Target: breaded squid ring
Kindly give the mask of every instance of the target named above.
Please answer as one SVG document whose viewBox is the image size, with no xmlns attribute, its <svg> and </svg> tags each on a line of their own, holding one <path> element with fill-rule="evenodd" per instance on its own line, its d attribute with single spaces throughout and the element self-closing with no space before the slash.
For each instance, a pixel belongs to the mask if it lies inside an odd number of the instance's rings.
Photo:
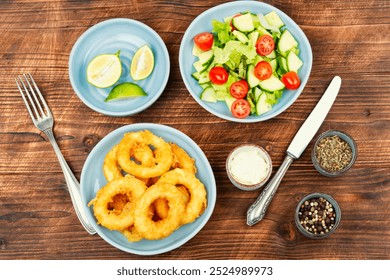
<svg viewBox="0 0 390 280">
<path fill-rule="evenodd" d="M 135 218 L 134 223 L 135 227 L 142 237 L 151 240 L 155 240 L 164 238 L 168 236 L 178 228 L 181 224 L 181 218 L 184 214 L 185 206 L 183 195 L 174 185 L 163 183 L 157 183 L 146 190 L 142 196 L 138 199 L 134 213 Z M 159 198 L 163 198 L 168 200 L 169 210 L 166 218 L 156 221 L 153 220 L 153 215 L 150 214 L 149 210 L 154 201 Z"/>
<path fill-rule="evenodd" d="M 135 201 L 144 193 L 147 187 L 143 182 L 131 176 L 125 176 L 127 177 L 117 178 L 112 180 L 98 191 L 95 198 L 89 202 L 88 206 L 93 205 L 94 214 L 97 220 L 97 223 L 111 230 L 125 230 L 134 224 L 134 217 Z"/>
<path fill-rule="evenodd" d="M 134 225 L 133 225 L 128 228 L 120 232 L 126 237 L 129 242 L 137 242 L 143 239 L 143 237 L 138 231 L 135 227 Z M 155 212 L 155 208 L 153 204 L 149 207 L 149 215 L 151 215 L 153 216 Z"/>
<path fill-rule="evenodd" d="M 201 181 L 194 176 L 196 175 L 186 170 L 177 168 L 163 174 L 157 182 L 157 184 L 163 183 L 167 183 L 173 185 L 182 185 L 186 187 L 190 194 L 190 200 L 186 204 L 185 213 L 182 219 L 182 223 L 185 224 L 193 222 L 197 218 L 201 215 L 207 206 L 207 195 L 205 187 Z"/>
<path fill-rule="evenodd" d="M 118 145 L 115 145 L 107 154 L 104 160 L 103 167 L 103 172 L 105 177 L 108 182 L 114 179 L 123 177 L 122 170 L 118 163 L 117 158 L 117 153 Z M 152 166 L 154 162 L 154 157 L 153 152 L 150 147 L 145 144 L 141 145 L 135 145 L 132 147 L 130 156 L 140 163 L 140 164 L 148 166 Z"/>
<path fill-rule="evenodd" d="M 174 143 L 170 143 L 174 157 L 174 161 L 171 169 L 179 168 L 184 169 L 194 174 L 197 172 L 195 164 L 195 160 L 188 155 L 186 151 Z M 156 213 L 160 219 L 165 218 L 167 215 L 169 208 L 168 204 L 166 200 L 160 198 L 154 202 Z M 188 190 L 183 186 L 178 186 L 179 190 L 181 190 L 186 197 L 186 204 L 189 200 L 190 196 Z"/>
<path fill-rule="evenodd" d="M 171 148 L 174 155 L 174 162 L 172 166 L 172 169 L 179 168 L 187 170 L 195 174 L 197 171 L 195 164 L 195 160 L 188 155 L 187 152 L 180 147 L 176 144 L 172 143 L 170 143 Z"/>
<path fill-rule="evenodd" d="M 135 145 L 134 145 L 131 150 L 131 157 L 138 163 L 142 165 L 149 166 L 147 167 L 153 166 L 154 162 L 154 154 L 152 149 L 145 143 L 139 143 Z"/>
<path fill-rule="evenodd" d="M 161 138 L 146 130 L 143 131 L 126 133 L 124 137 L 118 145 L 117 158 L 119 164 L 122 169 L 128 173 L 140 178 L 149 178 L 161 176 L 164 173 L 169 170 L 173 162 L 172 150 L 169 144 L 167 143 Z M 154 159 L 154 164 L 151 166 L 147 166 L 139 164 L 131 158 L 131 150 L 133 146 L 143 143 L 153 147 Z"/>
<path fill-rule="evenodd" d="M 135 227 L 136 226 L 132 226 L 122 231 L 123 235 L 126 237 L 129 242 L 137 242 L 142 240 L 143 238 L 140 234 Z"/>
<path fill-rule="evenodd" d="M 117 145 L 116 145 L 108 152 L 104 159 L 103 168 L 103 172 L 105 177 L 108 182 L 116 178 L 120 178 L 124 176 L 121 172 L 121 169 L 118 164 L 116 159 Z"/>
<path fill-rule="evenodd" d="M 155 211 L 159 219 L 163 219 L 167 217 L 169 209 L 168 201 L 166 199 L 162 198 L 158 198 L 154 203 Z M 178 190 L 182 192 L 186 204 L 190 199 L 190 195 L 186 187 L 184 186 L 177 186 Z"/>
</svg>

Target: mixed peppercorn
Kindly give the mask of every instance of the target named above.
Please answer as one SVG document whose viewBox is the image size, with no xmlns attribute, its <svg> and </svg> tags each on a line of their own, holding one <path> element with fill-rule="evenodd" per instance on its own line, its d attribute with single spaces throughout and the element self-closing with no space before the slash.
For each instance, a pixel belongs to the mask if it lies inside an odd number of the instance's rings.
<svg viewBox="0 0 390 280">
<path fill-rule="evenodd" d="M 299 209 L 299 221 L 303 228 L 310 233 L 316 235 L 321 235 L 326 234 L 331 231 L 335 224 L 336 219 L 336 215 L 334 207 L 328 200 L 322 197 L 316 198 L 311 198 L 303 202 Z"/>
</svg>

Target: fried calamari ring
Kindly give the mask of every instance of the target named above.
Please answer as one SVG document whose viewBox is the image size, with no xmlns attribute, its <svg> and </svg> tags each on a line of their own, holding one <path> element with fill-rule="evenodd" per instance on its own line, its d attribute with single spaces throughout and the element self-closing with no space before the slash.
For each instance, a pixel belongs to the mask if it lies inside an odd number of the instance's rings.
<svg viewBox="0 0 390 280">
<path fill-rule="evenodd" d="M 166 199 L 162 198 L 158 198 L 154 203 L 155 211 L 158 217 L 158 219 L 163 219 L 167 217 L 169 209 L 168 201 Z M 178 190 L 182 192 L 185 202 L 187 204 L 190 199 L 190 195 L 186 187 L 184 186 L 177 186 Z"/>
<path fill-rule="evenodd" d="M 121 169 L 118 164 L 116 159 L 117 145 L 116 145 L 109 151 L 105 157 L 103 165 L 103 169 L 104 175 L 106 179 L 108 182 L 116 178 L 120 178 L 124 176 L 121 172 Z"/>
<path fill-rule="evenodd" d="M 98 191 L 95 198 L 89 202 L 88 206 L 93 205 L 93 211 L 98 223 L 111 230 L 125 230 L 134 224 L 134 217 L 135 201 L 145 192 L 146 186 L 143 182 L 131 176 L 125 176 L 127 177 L 117 178 L 112 180 Z"/>
<path fill-rule="evenodd" d="M 129 242 L 137 242 L 142 240 L 143 238 L 140 234 L 135 227 L 136 226 L 130 226 L 129 228 L 122 231 L 123 235 L 126 237 Z"/>
<path fill-rule="evenodd" d="M 174 162 L 172 166 L 172 169 L 179 168 L 187 170 L 195 174 L 197 171 L 195 164 L 195 160 L 188 155 L 187 152 L 177 145 L 173 143 L 170 143 L 171 148 L 174 155 Z"/>
<path fill-rule="evenodd" d="M 147 130 L 142 131 L 126 133 L 124 137 L 119 144 L 117 152 L 117 159 L 121 168 L 128 173 L 140 178 L 149 178 L 161 176 L 164 173 L 169 170 L 173 162 L 172 150 L 169 144 L 159 137 Z M 154 163 L 152 166 L 147 166 L 139 164 L 131 158 L 131 150 L 133 146 L 138 144 L 146 144 L 153 147 Z"/>
<path fill-rule="evenodd" d="M 182 193 L 173 185 L 162 183 L 157 183 L 146 190 L 136 203 L 136 207 L 134 213 L 134 223 L 135 227 L 140 234 L 142 236 L 147 239 L 154 240 L 161 239 L 167 237 L 181 225 L 182 216 L 184 215 L 185 207 L 185 202 Z M 163 198 L 168 200 L 169 210 L 166 218 L 156 221 L 153 220 L 153 215 L 150 214 L 149 210 L 154 201 L 159 198 Z"/>
<path fill-rule="evenodd" d="M 143 239 L 143 237 L 138 231 L 134 225 L 133 225 L 128 228 L 120 232 L 126 237 L 129 242 L 137 242 Z M 153 216 L 155 212 L 155 208 L 153 204 L 149 207 L 149 215 L 151 215 Z"/>
<path fill-rule="evenodd" d="M 149 167 L 153 166 L 154 162 L 154 153 L 152 149 L 145 143 L 138 143 L 132 147 L 131 152 L 131 156 L 138 164 L 147 166 Z"/>
<path fill-rule="evenodd" d="M 191 223 L 192 222 L 203 213 L 207 205 L 207 196 L 206 192 L 205 187 L 201 181 L 194 176 L 196 175 L 186 170 L 177 168 L 162 175 L 156 184 L 167 183 L 171 185 L 182 185 L 186 187 L 190 194 L 190 200 L 186 204 L 185 213 L 182 219 L 183 224 Z"/>
<path fill-rule="evenodd" d="M 118 163 L 117 158 L 117 153 L 118 145 L 115 145 L 107 154 L 104 160 L 103 167 L 103 172 L 105 177 L 108 182 L 114 179 L 123 177 L 122 170 Z M 137 144 L 132 147 L 130 156 L 136 160 L 140 164 L 148 166 L 152 166 L 154 162 L 154 157 L 153 152 L 150 147 L 145 144 Z"/>
<path fill-rule="evenodd" d="M 170 143 L 174 157 L 174 162 L 171 169 L 179 168 L 184 169 L 194 174 L 197 172 L 195 164 L 195 160 L 188 155 L 185 150 L 180 147 L 174 143 Z M 154 204 L 156 209 L 156 213 L 160 219 L 165 218 L 169 209 L 168 202 L 164 199 L 157 199 Z M 182 191 L 186 198 L 186 203 L 189 201 L 190 195 L 187 189 L 183 186 L 177 186 Z"/>
</svg>

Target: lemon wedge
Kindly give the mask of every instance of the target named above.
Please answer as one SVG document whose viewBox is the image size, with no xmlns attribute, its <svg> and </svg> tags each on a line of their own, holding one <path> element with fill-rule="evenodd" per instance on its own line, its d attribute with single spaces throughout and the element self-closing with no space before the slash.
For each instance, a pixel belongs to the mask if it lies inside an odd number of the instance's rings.
<svg viewBox="0 0 390 280">
<path fill-rule="evenodd" d="M 115 84 L 119 80 L 122 73 L 122 69 L 121 62 L 119 58 L 120 51 L 116 52 L 118 53 L 112 54 L 102 54 L 95 57 L 90 61 L 87 67 L 87 81 L 96 87 L 101 88 L 106 88 L 111 86 Z"/>
<path fill-rule="evenodd" d="M 137 50 L 132 60 L 130 68 L 130 73 L 133 80 L 138 81 L 136 80 L 141 80 L 147 78 L 152 72 L 154 68 L 154 55 L 151 49 L 148 45 L 143 46 Z"/>
</svg>

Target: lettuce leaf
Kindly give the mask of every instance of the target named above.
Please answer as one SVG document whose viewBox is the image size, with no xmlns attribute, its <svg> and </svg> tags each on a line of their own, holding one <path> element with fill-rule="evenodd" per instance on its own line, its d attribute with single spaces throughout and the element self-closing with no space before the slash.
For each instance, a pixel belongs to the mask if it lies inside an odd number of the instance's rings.
<svg viewBox="0 0 390 280">
<path fill-rule="evenodd" d="M 223 46 L 224 44 L 232 39 L 231 37 L 232 37 L 230 33 L 231 29 L 231 27 L 229 23 L 226 23 L 215 20 L 212 20 L 212 28 L 213 26 L 212 32 L 216 34 L 217 34 L 216 40 L 215 40 L 214 44 L 219 47 Z"/>
<path fill-rule="evenodd" d="M 229 56 L 229 60 L 224 64 L 231 70 L 235 70 L 238 66 L 241 61 L 242 54 L 236 50 L 232 50 L 232 51 Z"/>
</svg>

